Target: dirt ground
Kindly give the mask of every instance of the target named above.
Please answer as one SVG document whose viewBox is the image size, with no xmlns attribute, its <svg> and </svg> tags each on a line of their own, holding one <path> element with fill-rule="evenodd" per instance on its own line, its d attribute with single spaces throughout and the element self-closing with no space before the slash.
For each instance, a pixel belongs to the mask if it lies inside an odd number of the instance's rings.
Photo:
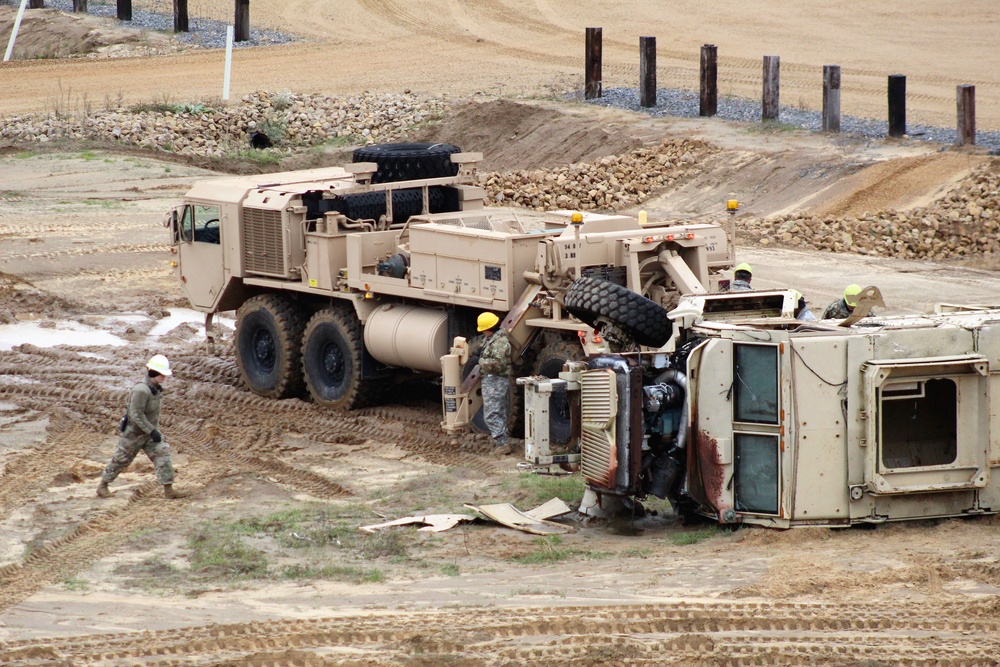
<svg viewBox="0 0 1000 667">
<path fill-rule="evenodd" d="M 649 503 L 653 514 L 609 523 L 565 517 L 574 533 L 545 539 L 480 522 L 436 534 L 406 528 L 367 537 L 356 527 L 412 514 L 467 512 L 463 504 L 510 501 L 525 510 L 553 496 L 579 500 L 579 478 L 518 475 L 515 457 L 492 459 L 482 438 L 471 435 L 454 448 L 439 432 L 440 407 L 432 384 L 402 388 L 395 404 L 346 413 L 327 411 L 303 400 L 267 401 L 241 387 L 231 345 L 232 318 L 222 317 L 218 355 L 207 354 L 200 317 L 188 309 L 172 271 L 162 217 L 194 181 L 213 173 L 148 154 L 62 146 L 49 149 L 21 146 L 0 151 L 0 665 L 213 665 L 788 665 L 994 665 L 1000 642 L 1000 518 L 988 517 L 879 526 L 875 529 L 727 530 L 678 524 L 666 503 Z M 712 121 L 652 120 L 627 113 L 538 100 L 530 104 L 480 95 L 420 135 L 486 153 L 488 169 L 543 167 L 594 159 L 674 135 L 702 138 L 723 149 L 691 175 L 644 205 L 651 215 L 696 219 L 717 217 L 721 201 L 735 194 L 749 215 L 808 209 L 844 216 L 886 206 L 920 206 L 989 158 L 911 142 L 855 142 L 795 132 L 760 132 Z M 847 275 L 882 288 L 891 313 L 918 312 L 934 301 L 996 303 L 1000 274 L 970 267 L 743 246 L 738 257 L 754 264 L 761 287 L 797 287 L 816 305 L 833 300 Z M 162 499 L 149 462 L 140 459 L 116 481 L 109 501 L 93 495 L 127 391 L 153 353 L 168 354 L 176 373 L 167 386 L 162 427 L 175 453 L 178 486 L 191 495 L 172 503 Z M 454 58 L 522 39 L 496 59 L 520 57 L 509 87 L 537 85 L 570 61 L 551 70 L 540 34 L 557 48 L 596 13 L 596 6 L 540 1 L 528 7 L 448 2 L 448 13 L 495 20 L 481 47 L 435 35 Z M 352 46 L 370 56 L 359 30 L 334 36 L 322 28 L 341 11 L 388 39 L 384 63 L 417 42 L 411 27 L 429 16 L 414 4 L 289 2 L 274 9 L 274 21 L 296 14 L 315 43 L 271 51 L 302 60 Z M 835 17 L 865 33 L 856 4 L 819 9 L 812 25 L 804 3 L 791 2 L 799 28 L 814 36 Z M 438 77 L 434 84 L 462 94 L 477 85 L 430 63 L 426 47 L 400 63 Z M 127 62 L 123 74 L 143 63 L 154 80 L 165 63 L 183 64 L 197 81 L 200 55 Z M 651 8 L 628 3 L 615 7 L 621 31 L 647 32 L 635 17 Z M 901 23 L 949 28 L 950 17 L 910 16 L 932 4 L 917 2 Z M 88 60 L 83 85 L 110 86 L 112 69 Z M 0 79 L 25 66 L 53 76 L 70 62 L 48 61 L 0 69 Z M 824 58 L 817 45 L 797 36 L 782 53 Z M 872 48 L 855 59 L 903 58 L 893 47 Z M 724 5 L 749 22 L 755 2 Z M 765 26 L 732 22 L 734 35 Z M 503 80 L 504 72 L 479 70 L 473 76 Z M 690 28 L 694 10 L 674 17 Z"/>
</svg>

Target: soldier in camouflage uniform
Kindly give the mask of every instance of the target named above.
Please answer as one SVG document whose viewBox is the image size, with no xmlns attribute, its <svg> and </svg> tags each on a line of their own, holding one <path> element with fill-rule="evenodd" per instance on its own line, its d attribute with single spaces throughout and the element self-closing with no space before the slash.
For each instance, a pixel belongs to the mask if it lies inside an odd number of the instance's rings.
<svg viewBox="0 0 1000 667">
<path fill-rule="evenodd" d="M 734 269 L 734 281 L 728 291 L 737 292 L 754 291 L 751 285 L 752 275 L 752 267 L 747 263 L 742 263 Z"/>
<path fill-rule="evenodd" d="M 130 395 L 126 416 L 122 421 L 123 428 L 114 453 L 103 472 L 97 495 L 105 499 L 112 495 L 108 485 L 130 465 L 140 450 L 144 451 L 153 463 L 158 480 L 164 486 L 164 496 L 169 499 L 179 498 L 183 495 L 173 489 L 173 470 L 170 448 L 158 429 L 162 400 L 162 383 L 166 377 L 172 375 L 168 360 L 162 355 L 156 355 L 147 362 L 147 377 L 132 388 Z"/>
<path fill-rule="evenodd" d="M 845 319 L 852 314 L 857 304 L 858 295 L 861 293 L 862 289 L 858 284 L 853 284 L 846 287 L 842 298 L 831 303 L 824 312 L 823 319 Z M 874 311 L 869 311 L 867 318 L 875 315 Z"/>
<path fill-rule="evenodd" d="M 477 330 L 489 336 L 480 351 L 479 366 L 482 373 L 482 392 L 485 421 L 490 431 L 494 447 L 494 453 L 501 456 L 511 454 L 512 448 L 508 441 L 508 424 L 510 409 L 510 381 L 513 373 L 511 355 L 511 348 L 506 329 L 501 328 L 495 331 L 500 319 L 493 313 L 485 312 L 480 315 L 477 321 Z"/>
</svg>

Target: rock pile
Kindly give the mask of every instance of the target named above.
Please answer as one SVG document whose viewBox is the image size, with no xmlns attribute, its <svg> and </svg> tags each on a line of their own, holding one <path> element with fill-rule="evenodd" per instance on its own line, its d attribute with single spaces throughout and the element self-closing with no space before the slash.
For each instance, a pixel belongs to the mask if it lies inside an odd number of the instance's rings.
<svg viewBox="0 0 1000 667">
<path fill-rule="evenodd" d="M 399 140 L 414 126 L 443 113 L 446 103 L 445 99 L 408 94 L 364 94 L 347 97 L 258 92 L 244 97 L 235 104 L 212 106 L 197 104 L 150 104 L 127 109 L 119 106 L 96 112 L 88 108 L 70 112 L 59 109 L 44 113 L 7 117 L 0 126 L 0 140 L 47 142 L 58 139 L 112 141 L 138 147 L 202 156 L 225 157 L 246 148 L 248 136 L 256 130 L 268 134 L 278 153 L 335 140 L 361 144 Z"/>
<path fill-rule="evenodd" d="M 487 174 L 483 184 L 490 202 L 497 205 L 514 205 L 540 210 L 565 209 L 591 209 L 618 210 L 642 203 L 656 190 L 674 183 L 683 173 L 686 178 L 700 173 L 697 165 L 700 158 L 712 150 L 709 145 L 701 141 L 668 139 L 654 148 L 640 148 L 623 155 L 608 156 L 591 163 L 578 163 L 551 170 L 526 170 Z"/>
<path fill-rule="evenodd" d="M 886 210 L 866 214 L 860 217 L 836 218 L 793 214 L 766 219 L 738 218 L 738 233 L 741 241 L 755 241 L 762 245 L 776 245 L 914 259 L 945 259 L 1000 252 L 1000 175 L 995 164 L 979 169 L 944 196 L 927 206 L 906 211 Z"/>
</svg>

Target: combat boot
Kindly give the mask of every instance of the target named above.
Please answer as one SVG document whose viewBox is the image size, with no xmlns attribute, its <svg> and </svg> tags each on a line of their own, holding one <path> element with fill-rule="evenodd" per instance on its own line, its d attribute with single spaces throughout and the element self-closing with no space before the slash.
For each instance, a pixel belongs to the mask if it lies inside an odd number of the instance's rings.
<svg viewBox="0 0 1000 667">
<path fill-rule="evenodd" d="M 492 453 L 494 457 L 501 458 L 511 454 L 513 450 L 512 445 L 508 442 L 503 443 L 505 444 L 498 445 L 493 449 Z"/>
<path fill-rule="evenodd" d="M 171 484 L 164 484 L 164 497 L 167 499 L 178 499 L 186 497 L 186 493 L 174 490 Z"/>
<path fill-rule="evenodd" d="M 108 487 L 107 482 L 102 481 L 99 485 L 96 492 L 99 497 L 104 498 L 108 498 L 112 496 L 112 493 Z"/>
</svg>

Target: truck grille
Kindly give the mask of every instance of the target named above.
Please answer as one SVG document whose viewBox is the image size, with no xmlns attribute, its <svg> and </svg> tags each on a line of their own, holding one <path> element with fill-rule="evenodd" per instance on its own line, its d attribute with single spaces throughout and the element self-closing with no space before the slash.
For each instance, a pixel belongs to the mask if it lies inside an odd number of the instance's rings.
<svg viewBox="0 0 1000 667">
<path fill-rule="evenodd" d="M 618 465 L 618 459 L 615 443 L 617 400 L 616 375 L 613 370 L 603 369 L 584 372 L 581 381 L 581 465 L 584 478 L 589 482 L 602 488 L 613 489 Z"/>
<path fill-rule="evenodd" d="M 244 264 L 246 272 L 279 277 L 287 277 L 286 252 L 283 242 L 282 216 L 280 211 L 257 209 L 244 207 Z"/>
</svg>

